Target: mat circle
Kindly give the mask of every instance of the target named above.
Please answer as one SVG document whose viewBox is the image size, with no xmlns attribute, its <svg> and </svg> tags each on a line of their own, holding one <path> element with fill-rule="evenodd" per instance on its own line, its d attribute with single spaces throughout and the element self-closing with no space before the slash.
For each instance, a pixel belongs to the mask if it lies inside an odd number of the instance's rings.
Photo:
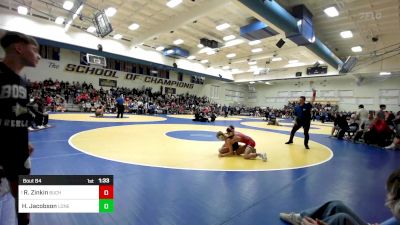
<svg viewBox="0 0 400 225">
<path fill-rule="evenodd" d="M 329 148 L 316 142 L 310 142 L 311 151 L 304 149 L 302 138 L 296 138 L 296 142 L 292 145 L 282 144 L 288 139 L 287 135 L 273 132 L 240 128 L 236 130 L 252 137 L 256 142 L 256 148 L 258 152 L 268 152 L 268 163 L 259 159 L 253 160 L 246 160 L 241 156 L 237 156 L 218 158 L 218 150 L 222 145 L 223 141 L 200 141 L 203 135 L 211 139 L 211 135 L 225 128 L 221 126 L 191 125 L 179 124 L 139 124 L 132 125 L 107 127 L 84 131 L 73 135 L 69 140 L 70 145 L 76 149 L 90 155 L 109 160 L 139 165 L 167 168 L 197 170 L 224 171 L 263 171 L 293 169 L 319 165 L 331 159 L 333 154 Z M 167 133 L 174 134 L 186 134 L 190 132 L 198 135 L 196 140 L 186 140 L 168 136 Z"/>
<path fill-rule="evenodd" d="M 126 114 L 125 113 L 123 118 L 116 118 L 117 114 L 104 114 L 104 117 L 96 117 L 95 118 L 94 113 L 59 113 L 55 114 L 51 114 L 49 115 L 49 119 L 54 120 L 71 121 L 90 122 L 156 122 L 168 120 L 166 118 L 158 116 L 140 115 Z"/>
<path fill-rule="evenodd" d="M 166 133 L 167 136 L 175 138 L 184 140 L 201 141 L 219 141 L 216 137 L 216 132 L 206 131 L 187 130 L 184 130 L 180 131 L 171 131 Z"/>
</svg>

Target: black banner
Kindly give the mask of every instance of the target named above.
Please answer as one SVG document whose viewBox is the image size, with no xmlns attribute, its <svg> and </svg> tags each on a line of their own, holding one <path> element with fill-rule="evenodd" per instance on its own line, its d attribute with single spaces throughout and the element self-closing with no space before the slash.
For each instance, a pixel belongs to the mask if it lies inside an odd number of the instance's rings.
<svg viewBox="0 0 400 225">
<path fill-rule="evenodd" d="M 176 94 L 176 88 L 173 88 L 165 87 L 165 94 Z"/>
<path fill-rule="evenodd" d="M 113 185 L 113 175 L 19 175 L 19 185 L 99 185 L 104 184 Z"/>
<path fill-rule="evenodd" d="M 100 86 L 111 87 L 117 87 L 117 80 L 103 79 L 100 78 L 99 80 L 99 84 Z"/>
</svg>

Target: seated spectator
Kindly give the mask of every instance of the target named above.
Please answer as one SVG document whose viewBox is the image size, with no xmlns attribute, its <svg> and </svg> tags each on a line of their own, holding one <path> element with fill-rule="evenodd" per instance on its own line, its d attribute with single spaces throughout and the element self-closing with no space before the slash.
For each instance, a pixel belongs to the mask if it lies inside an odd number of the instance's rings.
<svg viewBox="0 0 400 225">
<path fill-rule="evenodd" d="M 390 128 L 384 121 L 384 120 L 380 119 L 379 115 L 377 115 L 377 116 L 367 132 L 364 135 L 364 139 L 367 144 L 375 144 L 382 147 L 388 146 L 392 141 L 391 137 L 392 137 L 393 132 Z"/>
<path fill-rule="evenodd" d="M 385 116 L 385 122 L 389 127 L 389 128 L 393 130 L 394 128 L 395 130 L 395 123 L 394 125 L 395 115 L 394 116 L 393 112 L 387 112 L 387 114 Z"/>
<path fill-rule="evenodd" d="M 151 116 L 152 115 L 156 113 L 156 107 L 155 106 L 151 101 L 148 105 L 148 112 Z"/>
<path fill-rule="evenodd" d="M 31 102 L 27 105 L 28 109 L 32 116 L 34 121 L 34 124 L 38 127 L 36 128 L 42 129 L 48 127 L 48 120 L 49 116 L 48 116 L 47 112 L 44 111 L 44 106 L 40 99 L 41 98 L 35 98 L 33 102 Z"/>
<path fill-rule="evenodd" d="M 341 113 L 337 113 L 336 117 L 334 121 L 334 129 L 337 130 L 337 135 L 336 135 L 339 140 L 343 140 L 343 138 L 345 134 L 345 132 L 349 130 L 349 126 L 347 122 L 346 115 Z M 333 133 L 335 131 L 332 131 L 332 135 Z"/>
<path fill-rule="evenodd" d="M 214 122 L 217 116 L 216 115 L 212 110 L 210 117 L 212 123 L 213 122 Z"/>
<path fill-rule="evenodd" d="M 276 117 L 274 113 L 271 113 L 268 119 L 268 123 L 266 124 L 271 125 L 279 126 L 279 124 Z"/>
<path fill-rule="evenodd" d="M 349 121 L 349 127 L 347 131 L 346 131 L 348 135 L 349 138 L 352 138 L 357 131 L 358 131 L 359 127 L 359 123 L 357 119 L 356 114 L 352 114 Z"/>
<path fill-rule="evenodd" d="M 362 220 L 355 212 L 340 201 L 331 201 L 317 207 L 308 209 L 298 213 L 280 213 L 280 218 L 285 221 L 293 225 L 367 225 L 368 223 Z M 386 196 L 386 205 L 391 211 L 394 217 L 390 218 L 381 224 L 390 225 L 396 225 L 400 224 L 400 169 L 396 169 L 388 178 L 386 184 L 387 195 Z"/>
<path fill-rule="evenodd" d="M 207 116 L 208 115 L 206 115 L 202 112 L 198 112 L 200 113 L 195 113 L 195 119 L 193 119 L 193 121 L 206 122 L 210 122 Z"/>
<path fill-rule="evenodd" d="M 400 148 L 400 111 L 399 111 L 396 116 L 396 117 L 393 121 L 395 133 L 396 135 L 393 141 L 389 146 L 385 147 L 385 149 L 391 149 L 395 150 L 395 149 L 399 150 Z"/>
<path fill-rule="evenodd" d="M 364 137 L 364 134 L 368 131 L 370 126 L 372 125 L 373 121 L 373 115 L 371 114 L 369 114 L 367 120 L 363 120 L 359 127 L 358 132 L 357 130 L 353 137 L 353 141 L 355 142 L 359 141 L 359 139 Z"/>
</svg>

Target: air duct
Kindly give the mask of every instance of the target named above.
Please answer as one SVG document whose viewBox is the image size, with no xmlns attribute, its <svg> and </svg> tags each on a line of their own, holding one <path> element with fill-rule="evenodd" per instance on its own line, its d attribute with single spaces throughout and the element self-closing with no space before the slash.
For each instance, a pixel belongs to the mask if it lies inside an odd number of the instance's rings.
<svg viewBox="0 0 400 225">
<path fill-rule="evenodd" d="M 246 7 L 280 29 L 284 31 L 287 37 L 295 36 L 300 33 L 298 20 L 294 17 L 276 2 L 273 0 L 236 0 Z M 316 37 L 312 41 L 311 39 L 311 43 L 305 46 L 309 49 L 322 59 L 327 63 L 337 69 L 344 63 Z"/>
</svg>

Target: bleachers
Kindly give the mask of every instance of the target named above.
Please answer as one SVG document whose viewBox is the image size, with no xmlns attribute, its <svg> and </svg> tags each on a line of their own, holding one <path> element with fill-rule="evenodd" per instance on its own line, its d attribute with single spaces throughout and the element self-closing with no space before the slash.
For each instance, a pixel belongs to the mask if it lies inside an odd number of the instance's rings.
<svg viewBox="0 0 400 225">
<path fill-rule="evenodd" d="M 81 108 L 79 104 L 67 103 L 66 106 L 66 111 L 69 112 L 81 112 Z"/>
</svg>

